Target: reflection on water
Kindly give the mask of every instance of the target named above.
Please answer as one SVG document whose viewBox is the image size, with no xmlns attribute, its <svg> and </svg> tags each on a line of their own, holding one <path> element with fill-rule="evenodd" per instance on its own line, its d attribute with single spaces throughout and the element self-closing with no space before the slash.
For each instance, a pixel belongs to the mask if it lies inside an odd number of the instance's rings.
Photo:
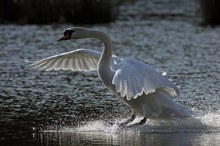
<svg viewBox="0 0 220 146">
<path fill-rule="evenodd" d="M 220 143 L 220 134 L 218 133 L 184 133 L 162 134 L 148 134 L 126 133 L 117 133 L 105 134 L 97 132 L 95 133 L 89 133 L 84 132 L 80 133 L 56 132 L 58 133 L 52 132 L 48 132 L 46 133 L 41 133 L 40 136 L 41 137 L 39 141 L 38 140 L 39 145 L 45 145 L 47 146 L 52 144 L 50 143 L 55 143 L 58 145 L 63 146 L 70 145 L 74 146 L 91 145 L 106 145 L 131 146 L 135 145 L 140 146 L 144 145 L 143 146 L 147 145 L 152 146 L 166 146 L 164 145 L 173 146 L 181 146 L 185 145 L 196 146 L 218 146 Z"/>
</svg>

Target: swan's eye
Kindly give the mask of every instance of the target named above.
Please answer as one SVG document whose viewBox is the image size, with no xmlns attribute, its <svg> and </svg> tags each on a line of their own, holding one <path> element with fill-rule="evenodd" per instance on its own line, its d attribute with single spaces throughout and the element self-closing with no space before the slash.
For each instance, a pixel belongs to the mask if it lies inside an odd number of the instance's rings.
<svg viewBox="0 0 220 146">
<path fill-rule="evenodd" d="M 67 35 L 71 36 L 74 31 L 75 33 L 75 30 L 68 30 L 64 31 L 65 32 L 62 34 Z"/>
</svg>

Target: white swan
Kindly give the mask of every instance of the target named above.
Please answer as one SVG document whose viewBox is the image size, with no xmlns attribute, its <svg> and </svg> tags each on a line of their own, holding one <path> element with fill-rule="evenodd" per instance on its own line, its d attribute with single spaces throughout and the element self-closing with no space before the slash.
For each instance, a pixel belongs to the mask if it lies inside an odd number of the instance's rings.
<svg viewBox="0 0 220 146">
<path fill-rule="evenodd" d="M 144 117 L 138 124 L 144 124 L 148 118 L 163 118 L 182 117 L 186 117 L 191 116 L 192 111 L 183 106 L 178 104 L 171 100 L 170 96 L 175 96 L 179 94 L 178 88 L 168 80 L 160 74 L 151 68 L 146 64 L 140 61 L 133 59 L 123 59 L 116 56 L 112 54 L 112 41 L 105 33 L 93 30 L 78 27 L 74 27 L 68 29 L 63 32 L 64 36 L 57 40 L 59 41 L 71 39 L 90 38 L 96 38 L 101 40 L 104 44 L 104 48 L 102 53 L 96 51 L 84 49 L 80 49 L 73 51 L 50 57 L 37 61 L 32 62 L 31 66 L 38 69 L 47 71 L 54 70 L 61 70 L 84 71 L 97 70 L 99 76 L 101 80 L 104 84 L 113 94 L 117 96 L 127 105 L 132 109 L 132 117 L 120 125 L 126 125 L 135 119 L 137 113 L 138 114 Z"/>
</svg>

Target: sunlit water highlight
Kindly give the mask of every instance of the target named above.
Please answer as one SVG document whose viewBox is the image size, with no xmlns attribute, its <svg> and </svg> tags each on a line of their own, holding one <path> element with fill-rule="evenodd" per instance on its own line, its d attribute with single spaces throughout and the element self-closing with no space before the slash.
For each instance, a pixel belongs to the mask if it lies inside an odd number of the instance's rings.
<svg viewBox="0 0 220 146">
<path fill-rule="evenodd" d="M 113 121 L 117 124 L 110 125 L 105 121 L 101 120 L 93 121 L 89 121 L 83 125 L 79 125 L 75 127 L 67 126 L 60 127 L 60 129 L 48 129 L 42 130 L 41 137 L 42 142 L 46 139 L 50 141 L 56 139 L 61 145 L 65 145 L 67 141 L 71 144 L 75 145 L 80 144 L 82 145 L 81 141 L 91 144 L 121 145 L 132 145 L 153 144 L 158 146 L 162 146 L 163 144 L 176 145 L 182 145 L 186 144 L 207 146 L 210 145 L 216 145 L 220 144 L 220 118 L 219 111 L 216 113 L 210 113 L 189 118 L 183 119 L 177 119 L 169 121 L 161 120 L 148 120 L 145 125 L 128 128 L 123 128 L 118 125 L 121 122 L 126 119 L 116 119 Z M 137 122 L 142 118 L 138 117 L 133 123 Z M 58 136 L 60 138 L 54 138 Z"/>
</svg>

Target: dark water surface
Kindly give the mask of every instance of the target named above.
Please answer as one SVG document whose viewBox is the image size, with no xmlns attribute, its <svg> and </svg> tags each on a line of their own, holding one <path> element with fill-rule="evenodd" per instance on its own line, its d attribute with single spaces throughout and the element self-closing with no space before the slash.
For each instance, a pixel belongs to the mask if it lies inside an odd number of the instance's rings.
<svg viewBox="0 0 220 146">
<path fill-rule="evenodd" d="M 98 79 L 96 73 L 85 73 L 66 71 L 54 71 L 48 72 L 35 70 L 29 67 L 25 60 L 35 60 L 80 48 L 92 49 L 102 51 L 102 46 L 98 40 L 91 39 L 72 41 L 59 42 L 54 41 L 61 35 L 63 30 L 73 25 L 66 24 L 64 25 L 50 25 L 42 26 L 28 25 L 24 26 L 14 25 L 0 25 L 0 131 L 1 146 L 8 145 L 99 145 L 151 145 L 160 146 L 169 145 L 216 146 L 220 145 L 220 93 L 219 89 L 220 83 L 220 50 L 220 28 L 205 28 L 197 25 L 197 16 L 194 8 L 195 4 L 187 1 L 168 0 L 164 1 L 157 0 L 150 2 L 145 7 L 145 1 L 139 0 L 131 6 L 131 5 L 121 7 L 122 12 L 117 21 L 113 23 L 104 25 L 86 26 L 103 31 L 110 35 L 114 44 L 114 53 L 120 56 L 132 56 L 140 59 L 152 66 L 158 70 L 167 72 L 167 77 L 171 79 L 180 89 L 180 96 L 173 99 L 180 103 L 197 112 L 196 121 L 191 119 L 170 121 L 148 121 L 146 125 L 133 129 L 120 129 L 117 125 L 109 126 L 104 123 L 108 120 L 121 122 L 130 115 L 130 110 L 108 92 Z"/>
</svg>

